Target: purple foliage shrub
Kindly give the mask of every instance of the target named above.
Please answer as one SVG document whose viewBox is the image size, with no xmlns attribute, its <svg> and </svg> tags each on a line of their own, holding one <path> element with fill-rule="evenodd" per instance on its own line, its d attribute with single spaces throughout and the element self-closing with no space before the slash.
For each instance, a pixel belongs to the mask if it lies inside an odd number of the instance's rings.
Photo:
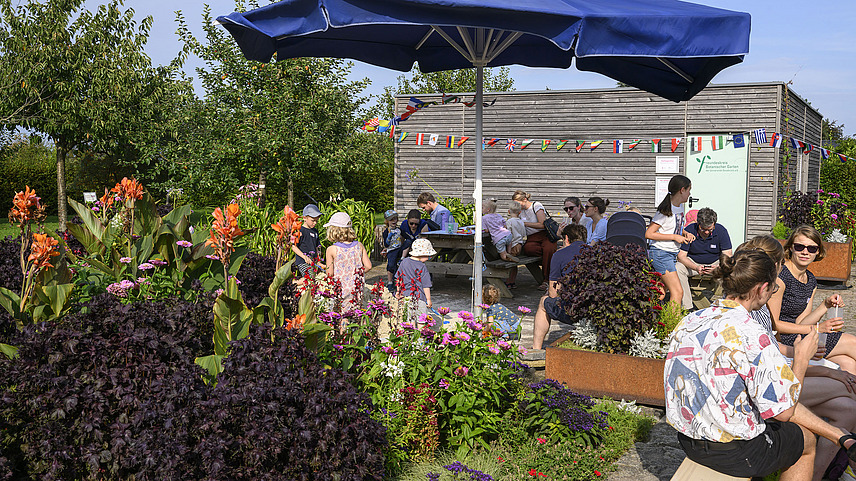
<svg viewBox="0 0 856 481">
<path fill-rule="evenodd" d="M 256 307 L 268 294 L 268 289 L 275 275 L 276 261 L 274 257 L 265 256 L 250 252 L 244 259 L 237 276 L 241 283 L 239 287 L 244 300 L 249 307 Z M 286 282 L 279 288 L 279 297 L 285 313 L 285 318 L 293 318 L 297 313 L 297 290 L 292 282 Z"/>
</svg>

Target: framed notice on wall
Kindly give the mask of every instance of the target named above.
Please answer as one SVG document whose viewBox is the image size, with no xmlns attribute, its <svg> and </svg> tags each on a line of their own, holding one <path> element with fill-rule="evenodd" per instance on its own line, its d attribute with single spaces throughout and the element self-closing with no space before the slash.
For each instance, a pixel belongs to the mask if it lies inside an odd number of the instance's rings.
<svg viewBox="0 0 856 481">
<path fill-rule="evenodd" d="M 679 173 L 679 156 L 656 156 L 656 173 L 675 174 Z"/>
<path fill-rule="evenodd" d="M 671 176 L 667 177 L 662 177 L 658 176 L 656 179 L 656 183 L 654 204 L 655 208 L 660 204 L 668 193 L 668 186 Z"/>
</svg>

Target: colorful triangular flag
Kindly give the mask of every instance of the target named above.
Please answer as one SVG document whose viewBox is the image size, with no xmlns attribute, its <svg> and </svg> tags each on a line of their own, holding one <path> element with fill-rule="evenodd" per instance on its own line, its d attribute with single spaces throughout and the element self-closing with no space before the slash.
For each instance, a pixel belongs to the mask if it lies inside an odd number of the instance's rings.
<svg viewBox="0 0 856 481">
<path fill-rule="evenodd" d="M 805 148 L 803 152 L 805 154 L 809 154 L 814 149 L 814 145 L 810 144 L 805 144 Z"/>
<path fill-rule="evenodd" d="M 570 140 L 559 140 L 557 144 L 556 149 L 558 151 L 562 149 L 569 141 Z"/>
<path fill-rule="evenodd" d="M 424 145 L 425 136 L 426 135 L 422 133 L 418 133 L 417 135 L 416 133 L 416 145 L 420 145 L 418 146 Z"/>
<path fill-rule="evenodd" d="M 652 152 L 657 153 L 661 152 L 661 139 L 657 138 L 659 139 L 653 139 L 651 140 L 652 146 Z"/>
<path fill-rule="evenodd" d="M 434 146 L 436 146 L 438 142 L 439 138 L 439 134 L 429 134 L 429 145 Z"/>
<path fill-rule="evenodd" d="M 735 148 L 744 148 L 745 146 L 745 139 L 743 134 L 735 134 L 732 138 L 733 144 Z"/>
<path fill-rule="evenodd" d="M 516 139 L 507 139 L 505 149 L 506 150 L 513 152 L 516 146 Z"/>
<path fill-rule="evenodd" d="M 601 144 L 605 141 L 602 140 L 599 140 L 595 141 L 591 141 L 590 144 L 590 150 L 593 151 Z"/>
<path fill-rule="evenodd" d="M 529 146 L 533 141 L 533 139 L 523 139 L 521 143 L 520 149 L 522 150 Z"/>
<path fill-rule="evenodd" d="M 621 140 L 614 140 L 613 143 L 613 153 L 622 153 L 623 141 Z"/>
<path fill-rule="evenodd" d="M 401 132 L 400 132 L 397 142 L 401 143 L 407 137 L 408 133 L 409 132 L 403 131 Z"/>
<path fill-rule="evenodd" d="M 820 152 L 823 160 L 827 160 L 829 158 L 830 154 L 829 150 L 824 148 L 820 148 Z"/>
<path fill-rule="evenodd" d="M 627 149 L 629 151 L 631 151 L 641 143 L 641 139 L 634 139 L 628 144 Z"/>
<path fill-rule="evenodd" d="M 575 141 L 575 150 L 578 154 L 579 153 L 585 144 L 585 141 L 582 141 L 579 140 Z"/>
<path fill-rule="evenodd" d="M 682 138 L 678 137 L 680 138 L 675 138 L 671 139 L 671 152 L 675 152 L 679 145 L 682 139 Z"/>
<path fill-rule="evenodd" d="M 794 138 L 790 138 L 790 141 L 791 147 L 797 150 L 801 150 L 805 148 L 805 143 Z"/>
<path fill-rule="evenodd" d="M 841 162 L 844 163 L 848 158 L 844 155 L 839 153 L 837 154 L 836 154 Z"/>
<path fill-rule="evenodd" d="M 782 135 L 779 133 L 773 133 L 769 145 L 772 147 L 777 148 L 781 147 L 783 139 Z"/>
<path fill-rule="evenodd" d="M 457 146 L 459 147 L 467 141 L 470 137 L 468 136 L 462 136 L 458 142 L 457 141 Z"/>
<path fill-rule="evenodd" d="M 547 149 L 548 145 L 552 142 L 550 140 L 544 139 L 541 144 L 541 151 L 543 152 Z"/>
</svg>

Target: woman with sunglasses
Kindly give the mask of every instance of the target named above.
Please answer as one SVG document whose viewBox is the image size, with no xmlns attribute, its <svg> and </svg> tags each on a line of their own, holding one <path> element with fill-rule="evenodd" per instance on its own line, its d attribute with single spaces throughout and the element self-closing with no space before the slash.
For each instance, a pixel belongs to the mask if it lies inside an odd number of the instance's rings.
<svg viewBox="0 0 856 481">
<path fill-rule="evenodd" d="M 591 219 L 590 219 L 584 215 L 582 203 L 578 197 L 573 196 L 565 197 L 563 209 L 567 215 L 559 223 L 558 231 L 562 232 L 565 226 L 576 224 L 581 224 L 584 226 L 591 223 Z"/>
<path fill-rule="evenodd" d="M 406 259 L 413 243 L 419 236 L 422 233 L 430 230 L 427 219 L 421 219 L 421 212 L 417 209 L 413 209 L 408 212 L 407 217 L 400 227 L 401 235 L 401 258 Z"/>
<path fill-rule="evenodd" d="M 856 336 L 839 332 L 843 325 L 843 320 L 839 318 L 823 320 L 828 308 L 835 306 L 843 306 L 841 296 L 837 294 L 830 296 L 816 309 L 812 309 L 817 284 L 815 276 L 807 269 L 813 261 L 822 259 L 825 255 L 820 234 L 812 226 L 802 225 L 793 231 L 784 245 L 785 255 L 785 264 L 777 279 L 778 290 L 767 303 L 776 330 L 783 344 L 792 346 L 798 336 L 807 334 L 817 326 L 818 333 L 827 333 L 824 357 L 836 363 L 849 372 L 856 373 Z"/>
<path fill-rule="evenodd" d="M 610 202 L 599 197 L 591 197 L 583 208 L 585 216 L 589 218 L 590 222 L 586 225 L 587 233 L 587 244 L 593 244 L 601 241 L 605 241 L 607 232 L 607 222 L 604 218 L 603 215 Z"/>
</svg>

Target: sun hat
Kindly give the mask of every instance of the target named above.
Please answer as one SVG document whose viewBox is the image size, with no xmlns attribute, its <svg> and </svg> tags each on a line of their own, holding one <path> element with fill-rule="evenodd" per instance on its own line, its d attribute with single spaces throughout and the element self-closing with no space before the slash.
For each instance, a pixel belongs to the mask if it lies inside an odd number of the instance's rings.
<svg viewBox="0 0 856 481">
<path fill-rule="evenodd" d="M 303 209 L 303 216 L 314 217 L 319 217 L 323 214 L 315 204 L 307 204 Z"/>
<path fill-rule="evenodd" d="M 325 227 L 333 226 L 345 228 L 352 227 L 351 217 L 345 212 L 338 212 L 333 214 L 329 220 L 324 226 Z"/>
<path fill-rule="evenodd" d="M 393 209 L 389 209 L 384 212 L 384 219 L 387 220 L 394 218 L 398 218 L 399 216 L 397 212 Z"/>
<path fill-rule="evenodd" d="M 413 243 L 409 255 L 412 257 L 429 257 L 435 255 L 436 253 L 431 243 L 428 239 L 418 238 Z"/>
<path fill-rule="evenodd" d="M 696 222 L 699 209 L 694 209 L 689 211 L 688 211 L 685 216 L 685 223 L 688 224 Z"/>
</svg>

